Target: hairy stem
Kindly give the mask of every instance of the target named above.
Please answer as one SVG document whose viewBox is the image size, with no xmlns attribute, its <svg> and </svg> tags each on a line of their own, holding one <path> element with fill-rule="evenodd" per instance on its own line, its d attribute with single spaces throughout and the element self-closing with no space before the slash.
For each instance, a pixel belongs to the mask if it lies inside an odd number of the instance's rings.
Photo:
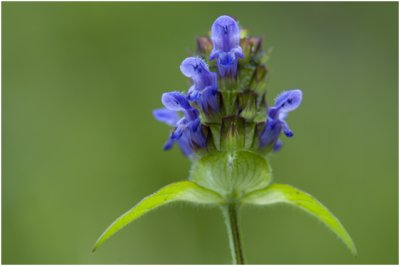
<svg viewBox="0 0 400 266">
<path fill-rule="evenodd" d="M 234 202 L 222 207 L 222 209 L 224 216 L 225 223 L 227 227 L 230 246 L 232 256 L 232 260 L 233 264 L 245 264 L 244 259 L 240 236 L 238 220 L 238 206 Z"/>
</svg>

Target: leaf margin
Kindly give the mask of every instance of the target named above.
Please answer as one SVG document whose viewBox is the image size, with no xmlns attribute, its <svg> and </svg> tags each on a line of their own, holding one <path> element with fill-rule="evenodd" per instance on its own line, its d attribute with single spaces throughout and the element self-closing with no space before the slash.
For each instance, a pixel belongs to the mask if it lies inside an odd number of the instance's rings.
<svg viewBox="0 0 400 266">
<path fill-rule="evenodd" d="M 151 211 L 166 204 L 178 201 L 182 201 L 201 204 L 218 204 L 222 203 L 224 199 L 217 193 L 190 181 L 181 181 L 179 182 L 175 182 L 165 186 L 154 193 L 147 196 L 140 201 L 127 211 L 121 215 L 108 226 L 100 236 L 95 243 L 92 252 L 95 252 L 103 243 L 130 223 Z M 150 206 L 145 207 L 150 204 Z"/>
<path fill-rule="evenodd" d="M 336 216 L 331 211 L 315 198 L 309 194 L 292 186 L 284 184 L 272 184 L 265 188 L 252 192 L 243 197 L 242 203 L 246 204 L 261 205 L 269 205 L 279 203 L 286 203 L 297 207 L 318 219 L 320 221 L 328 227 L 346 246 L 349 249 L 353 256 L 357 256 L 357 249 L 350 235 Z M 317 213 L 318 210 L 323 213 Z"/>
</svg>

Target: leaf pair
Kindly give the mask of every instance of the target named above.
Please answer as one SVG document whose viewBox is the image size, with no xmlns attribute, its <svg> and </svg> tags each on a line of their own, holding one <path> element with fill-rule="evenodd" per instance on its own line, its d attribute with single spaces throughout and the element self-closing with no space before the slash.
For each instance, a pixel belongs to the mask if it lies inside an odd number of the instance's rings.
<svg viewBox="0 0 400 266">
<path fill-rule="evenodd" d="M 190 181 L 183 181 L 168 185 L 151 195 L 142 200 L 112 223 L 103 233 L 97 241 L 93 250 L 94 251 L 108 239 L 128 224 L 152 210 L 168 203 L 179 201 L 191 202 L 198 204 L 209 204 L 218 205 L 225 204 L 225 200 L 217 193 L 196 184 Z M 288 185 L 280 184 L 273 184 L 265 188 L 255 191 L 248 194 L 242 199 L 242 203 L 247 204 L 262 205 L 266 205 L 278 203 L 286 203 L 300 208 L 318 219 L 326 225 L 339 237 L 355 256 L 357 252 L 355 246 L 351 238 L 339 220 L 325 207 L 318 201 L 308 194 Z"/>
</svg>

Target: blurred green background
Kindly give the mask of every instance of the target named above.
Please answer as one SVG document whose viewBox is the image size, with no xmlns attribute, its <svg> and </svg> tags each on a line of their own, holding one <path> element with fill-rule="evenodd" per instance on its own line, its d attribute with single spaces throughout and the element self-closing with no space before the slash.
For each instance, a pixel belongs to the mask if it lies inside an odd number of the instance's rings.
<svg viewBox="0 0 400 266">
<path fill-rule="evenodd" d="M 243 208 L 241 215 L 245 252 L 249 263 L 300 264 L 326 263 L 343 264 L 398 264 L 398 3 L 94 3 L 2 3 L 2 8 L 2 236 L 2 262 L 27 264 L 142 263 L 231 263 L 223 218 L 217 209 L 206 209 L 180 204 L 164 207 L 131 224 L 93 254 L 91 248 L 100 233 L 117 217 L 143 197 L 169 183 L 187 178 L 189 163 L 177 149 L 164 153 L 162 147 L 169 134 L 169 128 L 153 119 L 150 111 L 161 106 L 160 98 L 163 91 L 186 90 L 190 84 L 178 69 L 183 58 L 193 54 L 196 37 L 205 34 L 216 17 L 223 14 L 233 15 L 255 35 L 264 36 L 264 47 L 274 47 L 270 62 L 269 103 L 282 90 L 299 87 L 305 92 L 302 106 L 288 118 L 295 135 L 294 139 L 284 139 L 283 150 L 271 158 L 276 182 L 291 184 L 314 195 L 336 214 L 351 234 L 359 250 L 358 258 L 352 257 L 343 244 L 318 221 L 292 207 Z"/>
</svg>

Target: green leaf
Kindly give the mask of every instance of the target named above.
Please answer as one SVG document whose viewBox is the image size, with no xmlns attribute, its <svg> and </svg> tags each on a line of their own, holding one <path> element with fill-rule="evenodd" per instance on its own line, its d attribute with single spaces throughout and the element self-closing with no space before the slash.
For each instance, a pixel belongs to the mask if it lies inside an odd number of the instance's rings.
<svg viewBox="0 0 400 266">
<path fill-rule="evenodd" d="M 118 218 L 106 229 L 96 242 L 93 251 L 94 251 L 108 239 L 128 224 L 150 211 L 168 203 L 179 201 L 191 202 L 201 204 L 220 204 L 223 200 L 218 194 L 189 181 L 183 181 L 181 182 L 173 183 L 164 187 L 155 193 L 144 198 L 132 208 Z"/>
<path fill-rule="evenodd" d="M 274 184 L 266 188 L 253 192 L 244 197 L 242 202 L 245 203 L 260 205 L 265 205 L 277 203 L 287 203 L 296 206 L 317 218 L 330 228 L 344 243 L 349 248 L 353 255 L 357 254 L 356 248 L 350 236 L 338 219 L 324 206 L 310 195 L 295 188 L 288 185 L 280 184 Z"/>
</svg>

